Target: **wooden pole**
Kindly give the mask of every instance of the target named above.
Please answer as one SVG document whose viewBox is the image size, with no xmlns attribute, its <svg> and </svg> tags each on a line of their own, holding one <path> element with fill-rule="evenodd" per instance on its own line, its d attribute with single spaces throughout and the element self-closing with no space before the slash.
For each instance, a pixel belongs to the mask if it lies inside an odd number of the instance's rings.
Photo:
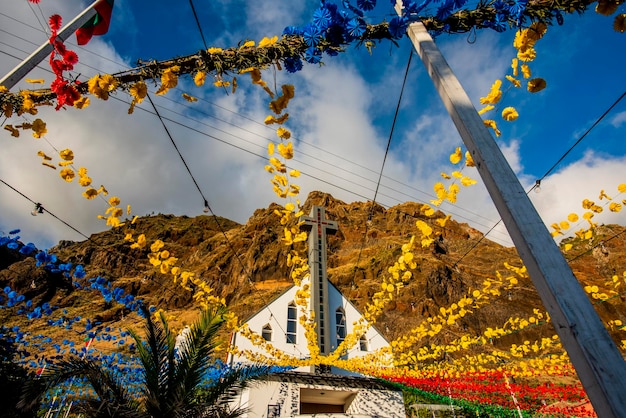
<svg viewBox="0 0 626 418">
<path fill-rule="evenodd" d="M 484 183 L 550 316 L 555 329 L 565 349 L 598 416 L 604 418 L 626 418 L 626 363 L 588 298 L 502 153 L 425 27 L 420 21 L 409 25 L 408 35 L 425 65 L 449 113 L 474 161 Z"/>
<path fill-rule="evenodd" d="M 48 40 L 0 80 L 0 86 L 4 86 L 9 90 L 13 87 L 24 77 L 42 61 L 51 54 L 53 47 Z M 95 7 L 99 2 L 107 0 L 96 0 L 88 7 L 60 30 L 57 35 L 57 38 L 64 41 L 93 17 L 97 13 Z"/>
</svg>

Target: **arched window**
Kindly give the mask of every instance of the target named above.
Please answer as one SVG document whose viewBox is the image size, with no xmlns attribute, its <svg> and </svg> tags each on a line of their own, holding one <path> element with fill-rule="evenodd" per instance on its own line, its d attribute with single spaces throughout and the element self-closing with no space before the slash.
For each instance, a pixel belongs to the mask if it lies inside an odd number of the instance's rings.
<svg viewBox="0 0 626 418">
<path fill-rule="evenodd" d="M 365 335 L 362 335 L 359 340 L 359 343 L 360 351 L 368 351 L 368 341 Z"/>
<path fill-rule="evenodd" d="M 287 317 L 286 343 L 296 344 L 297 328 L 297 309 L 295 303 L 291 302 L 288 306 Z"/>
<path fill-rule="evenodd" d="M 272 341 L 272 328 L 270 324 L 265 324 L 262 329 L 262 336 L 264 340 L 268 341 Z"/>
<path fill-rule="evenodd" d="M 336 330 L 337 342 L 337 346 L 343 342 L 346 336 L 346 324 L 345 311 L 341 307 L 336 310 Z"/>
</svg>

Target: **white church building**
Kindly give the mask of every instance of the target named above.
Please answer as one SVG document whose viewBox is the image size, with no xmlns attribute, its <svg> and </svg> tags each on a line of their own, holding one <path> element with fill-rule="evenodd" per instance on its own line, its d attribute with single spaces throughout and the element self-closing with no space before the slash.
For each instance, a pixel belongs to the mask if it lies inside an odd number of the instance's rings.
<svg viewBox="0 0 626 418">
<path fill-rule="evenodd" d="M 402 392 L 379 380 L 359 375 L 335 367 L 325 368 L 312 366 L 298 368 L 292 371 L 270 375 L 262 385 L 253 385 L 243 391 L 236 404 L 249 410 L 242 418 L 283 418 L 300 416 L 333 417 L 374 417 L 405 418 L 405 413 Z M 308 244 L 310 297 L 309 308 L 314 314 L 320 355 L 330 355 L 352 330 L 352 325 L 362 317 L 356 307 L 327 279 L 327 234 L 337 231 L 337 222 L 326 220 L 324 207 L 314 206 L 309 216 L 301 218 L 304 222 L 303 229 L 310 228 Z M 247 320 L 248 327 L 278 349 L 297 358 L 309 357 L 304 327 L 299 323 L 299 308 L 295 302 L 297 287 L 292 286 Z M 371 326 L 355 346 L 350 348 L 342 358 L 348 359 L 364 356 L 389 345 L 384 336 Z M 259 349 L 240 333 L 232 335 L 231 344 L 240 351 L 249 350 L 253 352 Z M 229 364 L 246 363 L 248 359 L 231 354 L 228 359 Z"/>
</svg>

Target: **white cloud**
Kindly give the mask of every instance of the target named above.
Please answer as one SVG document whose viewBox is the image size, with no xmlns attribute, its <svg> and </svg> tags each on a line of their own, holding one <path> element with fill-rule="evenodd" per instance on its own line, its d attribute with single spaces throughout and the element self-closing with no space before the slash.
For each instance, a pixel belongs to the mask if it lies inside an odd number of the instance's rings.
<svg viewBox="0 0 626 418">
<path fill-rule="evenodd" d="M 613 127 L 618 128 L 619 128 L 626 123 L 626 110 L 615 115 L 611 118 L 609 122 Z"/>
<path fill-rule="evenodd" d="M 602 158 L 589 152 L 584 158 L 565 167 L 558 172 L 541 181 L 541 193 L 531 193 L 531 198 L 546 225 L 566 220 L 568 214 L 574 212 L 580 216 L 584 211 L 581 204 L 584 199 L 595 201 L 599 206 L 604 206 L 608 201 L 598 199 L 601 190 L 605 190 L 608 195 L 618 201 L 624 199 L 624 195 L 618 195 L 617 186 L 624 182 L 624 177 L 620 177 L 618 173 L 623 173 L 626 162 L 626 157 L 610 158 Z M 616 213 L 610 212 L 606 206 L 603 213 L 594 215 L 594 222 L 622 224 L 626 224 L 626 210 Z M 584 221 L 576 226 L 572 226 L 572 230 L 576 230 L 586 226 Z"/>
</svg>

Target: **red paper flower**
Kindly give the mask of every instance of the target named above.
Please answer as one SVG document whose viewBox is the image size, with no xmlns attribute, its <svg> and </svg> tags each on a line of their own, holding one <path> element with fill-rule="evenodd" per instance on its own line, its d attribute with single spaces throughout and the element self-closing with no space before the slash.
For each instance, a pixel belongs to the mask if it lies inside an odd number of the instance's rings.
<svg viewBox="0 0 626 418">
<path fill-rule="evenodd" d="M 62 23 L 62 19 L 60 15 L 56 14 L 53 15 L 49 17 L 49 24 L 52 31 L 58 31 L 60 28 Z"/>
<path fill-rule="evenodd" d="M 73 65 L 77 63 L 78 62 L 78 58 L 77 54 L 73 51 L 72 50 L 68 50 L 63 54 L 63 58 L 66 63 Z"/>
</svg>

